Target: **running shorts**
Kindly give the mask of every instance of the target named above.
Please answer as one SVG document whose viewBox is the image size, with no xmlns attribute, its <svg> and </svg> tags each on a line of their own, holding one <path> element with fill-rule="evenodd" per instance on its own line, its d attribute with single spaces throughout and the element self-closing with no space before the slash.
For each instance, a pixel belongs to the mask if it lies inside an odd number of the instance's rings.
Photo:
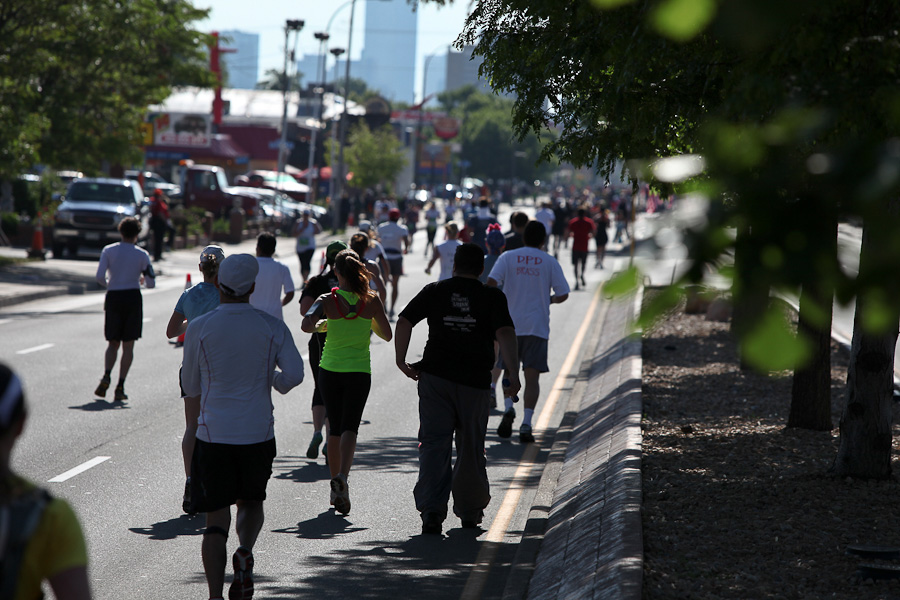
<svg viewBox="0 0 900 600">
<path fill-rule="evenodd" d="M 325 402 L 327 416 L 329 423 L 329 436 L 339 436 L 346 431 L 358 432 L 360 423 L 371 385 L 371 374 L 363 372 L 334 372 L 319 368 L 318 383 Z"/>
<path fill-rule="evenodd" d="M 582 264 L 586 263 L 588 256 L 588 251 L 580 251 L 572 250 L 572 264 L 575 265 L 580 263 Z"/>
<path fill-rule="evenodd" d="M 541 373 L 549 372 L 548 359 L 548 340 L 537 336 L 529 335 L 517 336 L 518 354 L 520 364 L 525 368 L 532 368 L 537 370 Z M 498 358 L 496 366 L 501 369 L 505 369 L 501 354 Z"/>
<path fill-rule="evenodd" d="M 237 500 L 265 501 L 267 482 L 271 476 L 273 462 L 276 455 L 275 438 L 261 443 L 245 445 L 238 445 L 211 443 L 197 439 L 192 457 L 191 497 L 194 509 L 198 512 L 211 512 L 234 505 Z"/>
<path fill-rule="evenodd" d="M 403 275 L 403 259 L 402 255 L 394 258 L 388 257 L 387 261 L 389 266 L 391 275 Z"/>
<path fill-rule="evenodd" d="M 116 290 L 107 292 L 104 305 L 105 315 L 105 323 L 104 332 L 106 341 L 120 341 L 125 342 L 137 340 L 141 337 L 143 317 L 142 308 L 142 298 L 140 289 L 131 289 L 127 290 Z"/>
<path fill-rule="evenodd" d="M 306 272 L 308 273 L 311 269 L 311 263 L 315 250 L 314 248 L 310 248 L 297 253 L 299 258 L 300 266 L 301 273 Z"/>
</svg>

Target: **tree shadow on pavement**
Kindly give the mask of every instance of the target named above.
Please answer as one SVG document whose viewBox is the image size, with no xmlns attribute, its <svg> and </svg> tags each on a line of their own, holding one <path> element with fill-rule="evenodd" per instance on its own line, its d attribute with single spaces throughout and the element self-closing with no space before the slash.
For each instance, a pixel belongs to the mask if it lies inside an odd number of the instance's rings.
<svg viewBox="0 0 900 600">
<path fill-rule="evenodd" d="M 325 555 L 311 556 L 304 559 L 304 573 L 299 575 L 295 583 L 266 588 L 265 598 L 363 599 L 404 598 L 414 597 L 432 600 L 443 598 L 459 598 L 484 542 L 477 538 L 483 531 L 452 528 L 444 536 L 418 535 L 402 541 L 370 541 L 361 546 L 333 551 Z M 489 577 L 498 588 L 502 591 L 503 577 Z M 495 593 L 481 593 L 482 598 L 501 596 Z M 512 544 L 501 544 L 507 550 L 515 550 Z"/>
<path fill-rule="evenodd" d="M 276 479 L 292 481 L 299 483 L 311 483 L 330 480 L 330 472 L 326 464 L 316 459 L 309 459 L 304 456 L 286 456 L 284 457 L 277 457 L 273 465 L 273 478 Z"/>
<path fill-rule="evenodd" d="M 179 517 L 152 524 L 148 527 L 138 527 L 128 528 L 131 532 L 147 536 L 151 540 L 171 540 L 181 536 L 198 536 L 202 534 L 205 529 L 205 519 L 203 515 L 199 514 L 191 516 L 182 513 Z"/>
</svg>

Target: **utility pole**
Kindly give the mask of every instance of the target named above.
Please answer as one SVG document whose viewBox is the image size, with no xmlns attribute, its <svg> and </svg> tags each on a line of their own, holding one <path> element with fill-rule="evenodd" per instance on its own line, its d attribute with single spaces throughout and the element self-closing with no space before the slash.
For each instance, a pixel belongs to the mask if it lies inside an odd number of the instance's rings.
<svg viewBox="0 0 900 600">
<path fill-rule="evenodd" d="M 310 140 L 307 176 L 307 185 L 309 189 L 310 198 L 315 201 L 315 193 L 313 181 L 313 170 L 315 166 L 316 138 L 321 121 L 325 89 L 325 82 L 327 62 L 325 48 L 330 35 L 326 32 L 317 32 L 313 35 L 320 43 L 320 54 L 319 61 L 321 65 L 317 64 L 317 86 L 313 89 L 318 91 L 319 99 L 315 116 L 316 116 L 317 126 L 313 128 Z M 321 76 L 319 72 L 321 69 Z"/>
<path fill-rule="evenodd" d="M 289 35 L 292 31 L 296 32 L 295 39 L 295 47 L 297 38 L 304 25 L 304 20 L 294 20 L 288 19 L 285 24 L 285 48 L 283 98 L 283 113 L 281 127 L 281 137 L 279 146 L 278 167 L 278 179 L 280 183 L 281 174 L 284 170 L 287 157 L 287 129 L 288 107 L 288 94 L 290 86 L 290 77 L 288 68 L 289 64 L 289 56 L 292 63 L 294 60 L 294 51 L 289 50 Z M 278 181 L 275 186 L 278 187 Z"/>
</svg>

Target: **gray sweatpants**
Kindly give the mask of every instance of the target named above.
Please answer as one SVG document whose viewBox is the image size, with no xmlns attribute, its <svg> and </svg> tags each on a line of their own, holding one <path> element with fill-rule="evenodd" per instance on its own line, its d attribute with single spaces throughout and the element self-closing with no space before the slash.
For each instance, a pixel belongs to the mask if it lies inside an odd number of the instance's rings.
<svg viewBox="0 0 900 600">
<path fill-rule="evenodd" d="M 455 514 L 461 519 L 481 523 L 484 510 L 490 500 L 489 485 L 486 468 L 485 439 L 490 408 L 490 390 L 470 387 L 422 372 L 418 381 L 420 427 L 419 432 L 419 475 L 414 491 L 416 507 L 421 513 L 437 513 L 442 519 L 446 518 L 449 498 L 452 490 Z M 452 448 L 455 434 L 457 462 L 451 468 Z"/>
</svg>

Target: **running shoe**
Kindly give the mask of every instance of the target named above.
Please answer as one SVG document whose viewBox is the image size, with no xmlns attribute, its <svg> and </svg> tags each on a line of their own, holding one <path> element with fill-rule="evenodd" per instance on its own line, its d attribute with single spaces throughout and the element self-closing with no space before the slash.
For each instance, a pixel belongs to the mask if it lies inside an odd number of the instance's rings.
<svg viewBox="0 0 900 600">
<path fill-rule="evenodd" d="M 100 382 L 95 390 L 95 395 L 103 398 L 105 396 L 110 384 L 110 376 L 103 376 Z"/>
<path fill-rule="evenodd" d="M 581 285 L 584 287 L 586 287 L 586 282 L 584 277 L 582 273 L 581 280 Z"/>
<path fill-rule="evenodd" d="M 323 437 L 321 432 L 315 432 L 309 445 L 306 454 L 307 458 L 311 459 L 315 459 L 318 457 L 319 445 L 323 442 Z"/>
<path fill-rule="evenodd" d="M 479 523 L 473 520 L 461 520 L 461 524 L 462 528 L 467 529 L 477 529 L 480 527 Z"/>
<path fill-rule="evenodd" d="M 531 425 L 525 424 L 520 425 L 519 437 L 521 443 L 534 443 L 535 439 L 533 435 Z"/>
<path fill-rule="evenodd" d="M 237 549 L 233 555 L 232 560 L 234 571 L 234 577 L 231 585 L 229 589 L 229 600 L 248 600 L 252 599 L 253 593 L 253 576 L 252 572 L 254 562 L 252 553 L 242 546 Z"/>
<path fill-rule="evenodd" d="M 331 488 L 335 493 L 334 505 L 336 510 L 337 511 L 344 515 L 348 514 L 350 510 L 351 504 L 349 496 L 349 487 L 348 487 L 346 475 L 342 474 L 339 474 L 331 480 Z"/>
<path fill-rule="evenodd" d="M 429 535 L 441 535 L 442 531 L 442 523 L 443 519 L 436 513 L 422 513 L 422 534 Z"/>
<path fill-rule="evenodd" d="M 120 385 L 115 388 L 114 397 L 115 402 L 123 402 L 129 399 L 124 390 L 124 386 Z"/>
<path fill-rule="evenodd" d="M 512 431 L 512 424 L 516 415 L 514 409 L 511 408 L 505 412 L 497 429 L 497 435 L 501 438 L 507 438 L 511 437 Z"/>
</svg>

